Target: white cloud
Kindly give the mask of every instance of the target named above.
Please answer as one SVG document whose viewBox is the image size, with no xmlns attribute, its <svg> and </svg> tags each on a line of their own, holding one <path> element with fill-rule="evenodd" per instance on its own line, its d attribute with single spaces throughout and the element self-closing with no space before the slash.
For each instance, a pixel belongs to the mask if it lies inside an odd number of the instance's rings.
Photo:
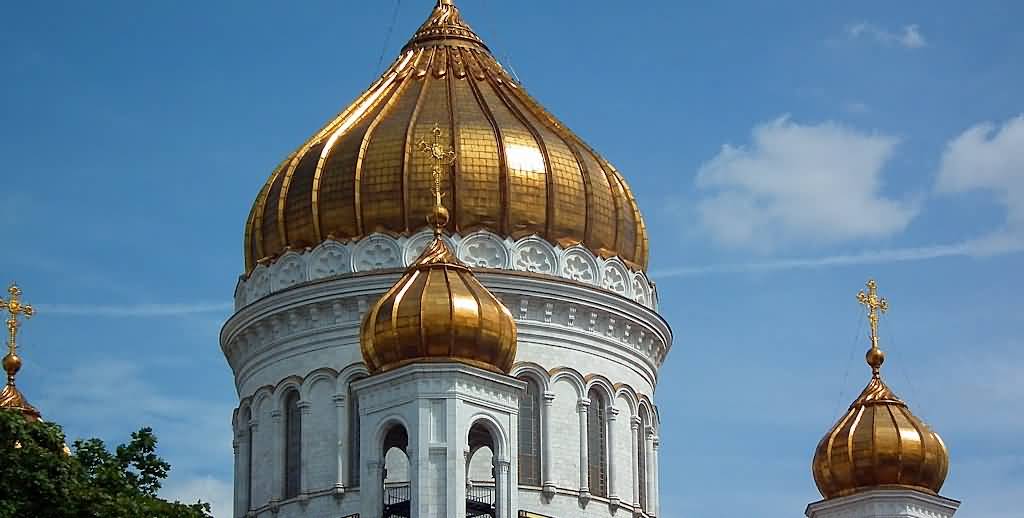
<svg viewBox="0 0 1024 518">
<path fill-rule="evenodd" d="M 973 257 L 997 255 L 1024 251 L 1024 239 L 1001 235 L 999 240 L 986 238 L 966 241 L 957 244 L 887 249 L 849 254 L 844 254 L 815 257 L 793 258 L 754 262 L 685 267 L 652 271 L 651 276 L 657 280 L 679 277 L 728 273 L 748 273 L 803 269 L 810 269 L 869 264 L 883 264 L 913 261 L 920 261 L 951 257 Z"/>
<path fill-rule="evenodd" d="M 782 118 L 757 126 L 752 131 L 753 142 L 749 148 L 725 145 L 715 157 L 701 166 L 696 179 L 697 188 L 709 193 L 697 206 L 702 225 L 716 241 L 728 245 L 766 250 L 797 242 L 832 243 L 859 239 L 886 237 L 902 231 L 918 212 L 917 203 L 886 198 L 880 194 L 883 169 L 892 156 L 899 139 L 891 136 L 863 133 L 833 122 L 804 125 Z"/>
<path fill-rule="evenodd" d="M 36 308 L 49 314 L 79 316 L 118 317 L 153 317 L 176 316 L 210 313 L 225 313 L 233 310 L 233 304 L 229 302 L 202 302 L 200 303 L 176 304 L 172 303 L 113 305 L 57 304 L 35 304 Z"/>
<path fill-rule="evenodd" d="M 161 497 L 173 501 L 180 501 L 187 504 L 195 503 L 197 499 L 210 504 L 214 518 L 231 518 L 233 509 L 233 487 L 228 482 L 211 477 L 204 477 L 181 480 L 177 480 L 172 470 L 171 476 L 160 493 Z"/>
<path fill-rule="evenodd" d="M 961 193 L 975 190 L 990 191 L 1004 205 L 1007 211 L 1005 229 L 989 238 L 993 240 L 1012 239 L 1012 236 L 1024 236 L 1024 114 L 1006 121 L 1001 127 L 989 122 L 977 124 L 950 141 L 942 157 L 938 178 L 937 190 L 941 193 Z"/>
<path fill-rule="evenodd" d="M 917 49 L 926 47 L 928 43 L 917 24 L 909 24 L 894 32 L 871 23 L 859 22 L 846 27 L 845 33 L 849 39 L 869 38 L 879 43 L 887 45 L 897 45 L 909 49 Z"/>
</svg>

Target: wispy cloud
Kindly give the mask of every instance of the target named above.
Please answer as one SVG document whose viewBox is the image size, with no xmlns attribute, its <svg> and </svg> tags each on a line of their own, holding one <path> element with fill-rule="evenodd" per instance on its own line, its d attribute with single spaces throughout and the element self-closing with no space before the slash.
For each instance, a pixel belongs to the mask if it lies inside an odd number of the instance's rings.
<svg viewBox="0 0 1024 518">
<path fill-rule="evenodd" d="M 928 260 L 951 257 L 975 257 L 999 255 L 1024 251 L 1024 238 L 1008 235 L 998 235 L 976 240 L 965 241 L 957 244 L 888 249 L 856 253 L 814 257 L 781 259 L 751 262 L 685 267 L 653 271 L 652 278 L 659 279 L 716 274 L 769 272 L 774 271 L 802 269 L 811 269 L 868 264 L 878 264 Z"/>
<path fill-rule="evenodd" d="M 85 316 L 124 318 L 166 317 L 227 312 L 234 308 L 231 302 L 201 302 L 199 303 L 175 304 L 160 304 L 97 305 L 79 304 L 35 304 L 36 308 L 43 312 L 54 315 Z"/>
<path fill-rule="evenodd" d="M 859 22 L 846 26 L 845 33 L 850 40 L 866 38 L 885 45 L 897 45 L 909 49 L 917 49 L 925 47 L 929 44 L 917 24 L 904 25 L 899 31 L 891 31 L 883 27 L 867 22 Z"/>
<path fill-rule="evenodd" d="M 755 126 L 751 133 L 751 143 L 746 146 L 724 145 L 718 154 L 700 167 L 695 184 L 704 195 L 697 205 L 701 225 L 713 239 L 728 246 L 766 250 L 795 242 L 833 243 L 869 238 L 886 237 L 902 231 L 917 214 L 919 205 L 915 200 L 895 199 L 882 194 L 883 176 L 899 142 L 897 137 L 861 131 L 836 122 L 802 124 L 783 117 Z"/>
</svg>

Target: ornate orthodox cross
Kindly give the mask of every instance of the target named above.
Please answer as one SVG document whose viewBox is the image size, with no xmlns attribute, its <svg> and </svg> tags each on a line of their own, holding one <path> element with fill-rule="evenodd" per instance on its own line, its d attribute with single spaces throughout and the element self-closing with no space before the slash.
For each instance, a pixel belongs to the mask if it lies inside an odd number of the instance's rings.
<svg viewBox="0 0 1024 518">
<path fill-rule="evenodd" d="M 862 290 L 857 294 L 857 298 L 860 303 L 868 308 L 869 313 L 868 317 L 871 329 L 871 337 L 872 349 L 878 349 L 878 326 L 880 313 L 885 313 L 888 309 L 888 303 L 886 299 L 878 296 L 877 291 L 877 285 L 875 280 L 871 279 L 866 283 L 867 293 Z"/>
<path fill-rule="evenodd" d="M 22 292 L 16 285 L 12 283 L 8 290 L 10 297 L 7 301 L 0 298 L 0 310 L 6 310 L 8 313 L 8 318 L 6 322 L 8 331 L 8 344 L 9 354 L 13 355 L 16 351 L 16 336 L 20 324 L 18 320 L 21 315 L 26 318 L 31 318 L 35 312 L 32 306 L 25 304 L 21 301 Z"/>
<path fill-rule="evenodd" d="M 445 146 L 442 137 L 443 133 L 439 125 L 436 122 L 432 131 L 433 137 L 432 142 L 421 139 L 417 145 L 418 149 L 425 154 L 430 156 L 434 163 L 432 170 L 433 184 L 433 191 L 435 195 L 435 201 L 437 206 L 442 206 L 441 177 L 442 170 L 444 166 L 450 166 L 454 164 L 456 159 L 456 152 L 452 149 Z"/>
</svg>

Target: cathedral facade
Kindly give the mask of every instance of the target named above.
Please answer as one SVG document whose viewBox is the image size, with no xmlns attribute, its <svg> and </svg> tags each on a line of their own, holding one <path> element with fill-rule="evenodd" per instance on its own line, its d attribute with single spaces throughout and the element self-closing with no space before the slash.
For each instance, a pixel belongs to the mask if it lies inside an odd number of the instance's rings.
<svg viewBox="0 0 1024 518">
<path fill-rule="evenodd" d="M 661 509 L 659 475 L 660 420 L 654 397 L 659 371 L 672 345 L 672 330 L 659 313 L 657 291 L 647 276 L 648 242 L 643 216 L 623 175 L 540 105 L 494 58 L 484 41 L 465 23 L 452 0 L 440 0 L 395 61 L 365 92 L 281 162 L 257 195 L 245 227 L 245 269 L 235 289 L 235 312 L 221 331 L 221 346 L 234 375 L 240 403 L 234 413 L 234 516 L 267 518 L 414 517 L 650 517 L 675 515 Z M 945 444 L 882 380 L 877 321 L 888 306 L 872 281 L 858 299 L 868 308 L 871 326 L 870 383 L 818 445 L 811 470 L 823 499 L 804 510 L 809 518 L 949 518 L 960 504 L 939 494 L 950 464 Z"/>
<path fill-rule="evenodd" d="M 672 332 L 657 310 L 657 292 L 645 273 L 649 247 L 643 218 L 623 175 L 526 93 L 463 20 L 453 1 L 441 0 L 381 78 L 275 168 L 256 199 L 245 228 L 245 270 L 235 291 L 236 311 L 222 329 L 221 346 L 234 374 L 240 401 L 232 421 L 235 438 L 235 516 L 279 517 L 408 516 L 658 516 L 659 417 L 653 398 L 660 368 L 672 344 Z"/>
</svg>

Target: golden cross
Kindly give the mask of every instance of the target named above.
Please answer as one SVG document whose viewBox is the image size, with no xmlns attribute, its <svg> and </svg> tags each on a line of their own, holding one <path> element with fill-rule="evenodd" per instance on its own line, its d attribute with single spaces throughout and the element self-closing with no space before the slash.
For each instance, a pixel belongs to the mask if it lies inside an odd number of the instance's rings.
<svg viewBox="0 0 1024 518">
<path fill-rule="evenodd" d="M 878 349 L 878 326 L 880 313 L 885 313 L 888 309 L 888 303 L 886 299 L 878 296 L 877 291 L 877 283 L 872 278 L 865 284 L 868 290 L 866 294 L 862 289 L 857 296 L 860 303 L 868 308 L 869 312 L 868 316 L 871 329 L 871 337 L 872 349 Z"/>
<path fill-rule="evenodd" d="M 432 170 L 433 182 L 433 191 L 435 195 L 435 201 L 437 206 L 442 206 L 441 175 L 443 166 L 450 166 L 455 163 L 456 153 L 453 149 L 445 147 L 442 137 L 443 133 L 439 125 L 436 122 L 432 131 L 433 137 L 432 143 L 421 139 L 417 145 L 418 149 L 422 152 L 430 156 L 434 162 Z"/>
<path fill-rule="evenodd" d="M 18 329 L 20 325 L 18 318 L 23 315 L 26 319 L 32 317 L 35 313 L 33 307 L 22 302 L 20 297 L 22 293 L 16 284 L 12 283 L 8 290 L 10 297 L 7 301 L 0 298 L 0 310 L 6 310 L 8 313 L 7 325 L 8 333 L 8 343 L 9 353 L 14 354 L 16 349 L 16 337 Z"/>
</svg>

